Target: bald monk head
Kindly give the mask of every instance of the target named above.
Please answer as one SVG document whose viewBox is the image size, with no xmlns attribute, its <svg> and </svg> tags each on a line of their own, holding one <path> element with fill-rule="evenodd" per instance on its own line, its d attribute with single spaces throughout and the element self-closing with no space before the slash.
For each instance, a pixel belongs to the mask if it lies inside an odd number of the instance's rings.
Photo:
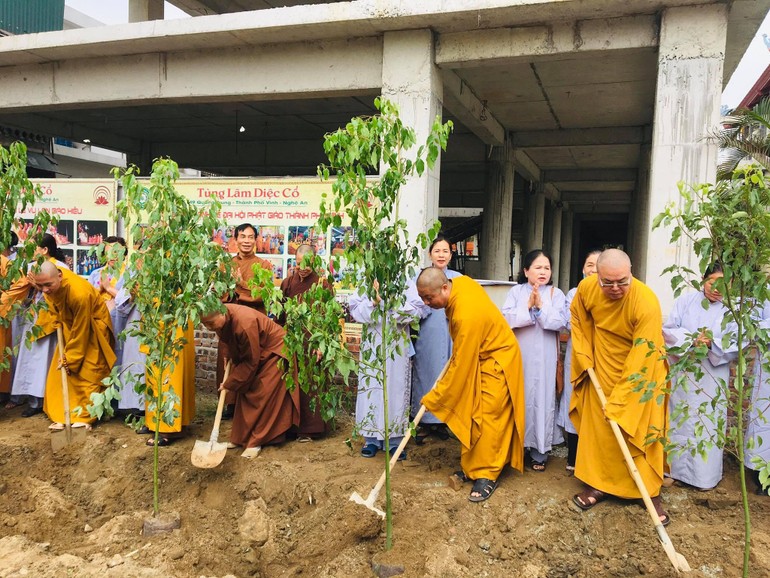
<svg viewBox="0 0 770 578">
<path fill-rule="evenodd" d="M 227 320 L 226 311 L 215 310 L 202 315 L 200 321 L 208 330 L 212 331 L 219 332 L 225 324 Z"/>
<path fill-rule="evenodd" d="M 52 294 L 60 289 L 62 281 L 62 273 L 51 261 L 44 261 L 36 272 L 33 268 L 30 274 L 30 279 L 37 289 L 41 291 L 45 294 Z"/>
<path fill-rule="evenodd" d="M 429 267 L 422 270 L 416 281 L 416 285 L 418 294 L 424 303 L 428 306 L 434 309 L 441 309 L 447 306 L 451 290 L 451 283 L 441 269 L 434 267 Z"/>
<path fill-rule="evenodd" d="M 315 252 L 312 246 L 307 244 L 303 244 L 298 247 L 296 251 L 296 258 L 297 268 L 300 274 L 306 275 L 312 271 L 312 257 L 314 256 Z M 309 255 L 307 259 L 304 258 Z"/>
<path fill-rule="evenodd" d="M 607 249 L 600 254 L 597 261 L 597 274 L 600 286 L 604 295 L 610 299 L 615 300 L 622 299 L 628 292 L 632 279 L 630 258 L 626 253 L 618 249 Z"/>
</svg>

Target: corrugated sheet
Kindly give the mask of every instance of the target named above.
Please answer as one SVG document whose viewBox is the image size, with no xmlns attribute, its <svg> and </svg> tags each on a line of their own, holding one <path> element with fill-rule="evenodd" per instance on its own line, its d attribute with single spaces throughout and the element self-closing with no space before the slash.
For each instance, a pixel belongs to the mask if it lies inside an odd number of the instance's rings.
<svg viewBox="0 0 770 578">
<path fill-rule="evenodd" d="M 58 30 L 63 30 L 64 12 L 64 0 L 0 0 L 0 29 L 11 34 L 22 34 Z"/>
</svg>

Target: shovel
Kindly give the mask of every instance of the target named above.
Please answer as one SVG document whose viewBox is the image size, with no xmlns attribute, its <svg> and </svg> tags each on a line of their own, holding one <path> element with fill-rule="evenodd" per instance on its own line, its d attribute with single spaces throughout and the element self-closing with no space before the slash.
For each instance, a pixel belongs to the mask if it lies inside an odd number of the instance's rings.
<svg viewBox="0 0 770 578">
<path fill-rule="evenodd" d="M 64 340 L 61 325 L 57 329 L 57 336 L 61 367 L 61 372 L 65 427 L 64 430 L 53 430 L 51 433 L 51 441 L 52 451 L 56 452 L 68 445 L 84 441 L 87 436 L 87 432 L 88 428 L 84 427 L 72 428 L 70 416 L 71 407 L 69 403 L 68 380 L 67 372 L 64 363 Z"/>
<path fill-rule="evenodd" d="M 617 423 L 613 420 L 608 419 L 624 457 L 628 470 L 641 494 L 643 501 L 652 521 L 664 550 L 677 573 L 682 572 L 689 572 L 691 568 L 684 556 L 676 551 L 664 527 L 652 502 L 648 491 L 635 464 Z M 593 368 L 588 368 L 587 371 L 601 403 L 602 409 L 605 408 L 607 400 Z"/>
<path fill-rule="evenodd" d="M 350 497 L 349 500 L 366 507 L 374 512 L 384 519 L 386 514 L 374 505 L 380 491 L 386 480 L 386 473 L 392 470 L 402 452 L 410 439 L 412 430 L 416 428 L 420 422 L 426 410 L 426 406 L 422 405 L 419 410 L 412 423 L 412 427 L 408 428 L 401 442 L 397 448 L 393 453 L 389 462 L 386 466 L 387 470 L 383 472 L 381 476 L 371 491 L 366 499 L 362 498 L 358 492 L 353 492 Z M 442 379 L 450 363 L 448 360 L 435 382 L 436 383 Z"/>
<path fill-rule="evenodd" d="M 350 497 L 350 500 L 366 507 L 374 512 L 384 519 L 386 515 L 384 511 L 381 510 L 374 505 L 380 491 L 386 480 L 386 471 L 384 471 L 366 499 L 362 498 L 357 492 L 353 492 Z M 392 469 L 403 451 L 411 436 L 411 427 L 406 432 L 400 444 L 393 453 L 387 466 L 388 471 Z M 416 428 L 427 409 L 422 404 L 412 424 L 412 428 Z"/>
<path fill-rule="evenodd" d="M 227 442 L 222 443 L 218 442 L 219 430 L 225 401 L 228 391 L 223 389 L 220 394 L 214 424 L 209 441 L 196 440 L 191 455 L 191 461 L 193 466 L 200 468 L 214 468 L 222 462 L 226 454 L 227 448 Z M 225 367 L 223 383 L 227 381 L 231 369 L 232 361 L 228 360 Z"/>
</svg>

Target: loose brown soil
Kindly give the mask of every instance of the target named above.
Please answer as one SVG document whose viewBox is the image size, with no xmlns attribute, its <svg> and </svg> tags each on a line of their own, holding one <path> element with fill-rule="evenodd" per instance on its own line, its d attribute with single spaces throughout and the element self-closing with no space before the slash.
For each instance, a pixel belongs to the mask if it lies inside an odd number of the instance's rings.
<svg viewBox="0 0 770 578">
<path fill-rule="evenodd" d="M 0 577 L 201 577 L 299 576 L 326 577 L 373 576 L 373 563 L 382 571 L 403 565 L 407 577 L 517 576 L 522 578 L 673 576 L 671 566 L 658 543 L 646 512 L 639 506 L 610 500 L 583 514 L 570 507 L 570 498 L 582 486 L 566 473 L 563 458 L 552 458 L 545 473 L 506 471 L 494 496 L 482 505 L 467 501 L 468 485 L 456 493 L 448 485 L 448 475 L 458 467 L 459 442 L 428 439 L 422 446 L 408 445 L 409 458 L 393 470 L 394 549 L 385 553 L 381 522 L 364 507 L 348 500 L 353 490 L 366 497 L 382 471 L 382 459 L 362 459 L 354 442 L 352 451 L 345 443 L 348 428 L 343 427 L 325 440 L 266 448 L 256 460 L 244 460 L 232 449 L 219 467 L 211 470 L 194 469 L 189 460 L 195 439 L 208 439 L 212 417 L 199 417 L 187 438 L 161 450 L 161 510 L 181 514 L 181 530 L 147 539 L 141 535 L 142 521 L 151 511 L 151 449 L 144 446 L 144 440 L 117 420 L 97 426 L 85 443 L 52 455 L 44 417 L 22 419 L 17 409 L 0 412 Z M 729 464 L 721 487 L 707 494 L 679 487 L 664 489 L 664 500 L 673 521 L 668 530 L 676 549 L 688 559 L 694 577 L 738 577 L 741 563 L 742 522 L 735 467 Z M 770 499 L 752 495 L 754 576 L 770 576 Z M 378 505 L 384 508 L 384 490 Z"/>
</svg>

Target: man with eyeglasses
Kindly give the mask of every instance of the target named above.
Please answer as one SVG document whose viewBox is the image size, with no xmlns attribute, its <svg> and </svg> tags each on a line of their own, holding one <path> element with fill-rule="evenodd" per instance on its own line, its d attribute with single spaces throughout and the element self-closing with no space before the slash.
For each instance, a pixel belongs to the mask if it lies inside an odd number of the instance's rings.
<svg viewBox="0 0 770 578">
<path fill-rule="evenodd" d="M 630 258 L 619 249 L 609 249 L 602 252 L 597 261 L 597 273 L 581 281 L 571 306 L 573 350 L 571 380 L 574 387 L 569 415 L 579 434 L 579 446 L 575 467 L 575 476 L 587 484 L 586 489 L 573 497 L 573 501 L 581 510 L 588 510 L 611 495 L 626 499 L 640 499 L 641 495 L 626 467 L 622 453 L 607 420 L 612 419 L 618 423 L 634 460 L 663 524 L 667 525 L 670 520 L 660 501 L 664 464 L 664 450 L 658 439 L 665 433 L 667 404 L 663 391 L 666 384 L 667 365 L 663 356 L 662 315 L 659 302 L 652 290 L 632 276 Z M 588 368 L 594 368 L 607 398 L 607 404 L 604 412 L 587 372 Z"/>
</svg>

